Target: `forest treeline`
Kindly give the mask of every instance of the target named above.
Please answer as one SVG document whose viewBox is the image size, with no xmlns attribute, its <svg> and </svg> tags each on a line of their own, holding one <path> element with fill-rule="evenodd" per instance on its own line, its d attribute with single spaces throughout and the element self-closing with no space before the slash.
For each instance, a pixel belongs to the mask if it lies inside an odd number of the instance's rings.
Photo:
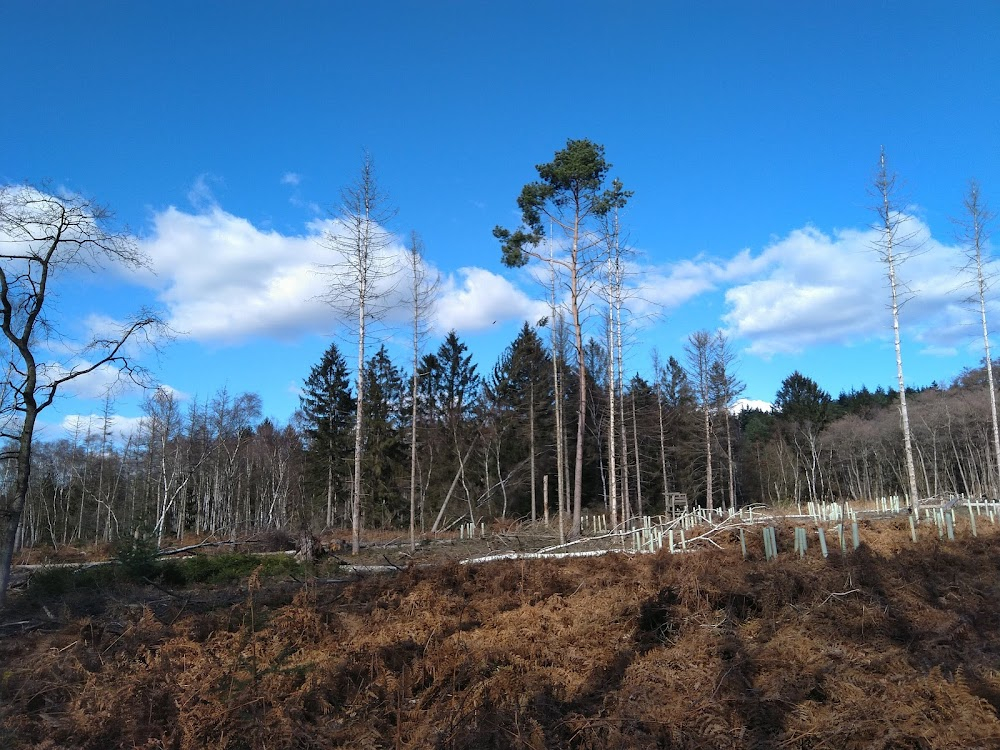
<svg viewBox="0 0 1000 750">
<path fill-rule="evenodd" d="M 129 437 L 114 440 L 111 414 L 58 440 L 37 442 L 19 546 L 62 545 L 115 540 L 138 529 L 165 541 L 188 533 L 232 536 L 277 529 L 292 531 L 350 527 L 353 474 L 355 401 L 346 360 L 334 343 L 305 377 L 300 410 L 286 426 L 261 418 L 261 400 L 255 393 L 231 394 L 224 387 L 209 398 L 182 403 L 168 390 L 153 391 L 145 401 L 143 420 Z M 786 377 L 775 397 L 773 413 L 750 408 L 734 414 L 719 389 L 700 400 L 693 371 L 671 356 L 648 377 L 632 375 L 616 404 L 619 453 L 615 477 L 624 519 L 664 512 L 666 493 L 685 493 L 692 504 L 706 506 L 707 471 L 712 470 L 714 508 L 818 500 L 866 499 L 906 493 L 897 394 L 891 390 L 856 390 L 833 397 L 798 371 Z M 568 487 L 558 492 L 554 375 L 561 372 L 561 399 L 574 404 L 572 356 L 551 353 L 537 327 L 526 325 L 490 369 L 482 370 L 454 331 L 420 361 L 417 395 L 417 518 L 420 531 L 444 530 L 462 521 L 543 520 L 571 503 Z M 946 387 L 932 386 L 908 392 L 921 495 L 959 492 L 998 496 L 985 370 L 969 370 Z M 362 480 L 363 528 L 404 529 L 409 521 L 412 408 L 410 377 L 382 346 L 368 361 Z M 605 346 L 591 338 L 586 345 L 590 389 L 585 429 L 584 506 L 592 512 L 606 512 L 609 504 L 609 405 Z M 567 465 L 576 433 L 573 408 L 565 408 L 562 421 Z M 712 447 L 709 467 L 703 429 L 707 413 Z"/>
<path fill-rule="evenodd" d="M 780 384 L 772 412 L 736 409 L 742 391 L 735 348 L 722 331 L 695 331 L 680 352 L 636 375 L 626 347 L 652 321 L 641 316 L 634 285 L 635 257 L 622 216 L 633 194 L 612 172 L 602 144 L 570 138 L 518 193 L 519 224 L 492 229 L 504 267 L 530 268 L 548 298 L 548 316 L 525 325 L 495 364 L 476 363 L 454 330 L 430 353 L 424 348 L 439 285 L 425 260 L 419 233 L 412 232 L 401 259 L 387 225 L 393 213 L 367 153 L 358 177 L 342 190 L 334 227 L 315 240 L 330 256 L 314 270 L 328 282 L 327 299 L 357 353 L 331 345 L 304 379 L 301 409 L 287 426 L 262 419 L 259 395 L 220 392 L 182 405 L 169 387 L 148 390 L 141 427 L 123 441 L 113 441 L 110 402 L 102 419 L 62 440 L 43 442 L 35 434 L 38 417 L 70 382 L 103 367 L 148 388 L 153 381 L 132 355 L 132 340 L 157 341 L 165 326 L 157 313 L 140 309 L 113 335 L 97 334 L 77 358 L 40 347 L 38 332 L 55 330 L 45 307 L 48 280 L 61 268 L 142 267 L 147 258 L 133 236 L 111 223 L 109 211 L 81 196 L 60 196 L 26 185 L 0 189 L 0 233 L 13 240 L 0 272 L 0 327 L 11 354 L 0 398 L 4 443 L 0 523 L 0 608 L 15 547 L 110 540 L 142 530 L 159 541 L 186 534 L 236 535 L 270 529 L 350 528 L 352 551 L 358 553 L 362 528 L 407 529 L 412 548 L 418 531 L 434 533 L 464 521 L 558 518 L 560 536 L 579 537 L 584 509 L 607 513 L 611 526 L 667 511 L 679 501 L 714 511 L 743 505 L 901 496 L 916 511 L 922 498 L 951 492 L 998 496 L 1000 443 L 987 318 L 989 212 L 973 180 L 965 200 L 963 279 L 975 289 L 983 331 L 984 371 L 969 371 L 948 387 L 913 390 L 905 387 L 898 310 L 909 294 L 899 271 L 917 249 L 883 149 L 871 187 L 875 203 L 871 249 L 885 270 L 893 325 L 898 390 L 855 391 L 833 398 L 807 376 L 795 371 Z M 377 343 L 386 311 L 405 308 L 412 346 L 405 363 Z"/>
</svg>

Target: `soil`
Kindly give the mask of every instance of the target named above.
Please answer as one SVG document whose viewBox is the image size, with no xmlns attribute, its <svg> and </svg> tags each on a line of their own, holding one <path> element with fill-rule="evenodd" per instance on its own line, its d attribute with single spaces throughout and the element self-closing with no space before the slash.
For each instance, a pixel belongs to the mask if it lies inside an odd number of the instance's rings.
<svg viewBox="0 0 1000 750">
<path fill-rule="evenodd" d="M 389 574 L 261 581 L 254 577 L 232 588 L 160 589 L 136 587 L 41 604 L 15 594 L 0 641 L 0 747 L 9 748 L 677 748 L 1000 748 L 1000 532 L 983 520 L 974 539 L 966 527 L 950 542 L 926 526 L 914 545 L 906 521 L 863 523 L 860 549 L 823 558 L 813 541 L 804 559 L 792 551 L 792 528 L 778 528 L 779 557 L 766 562 L 759 529 L 747 530 L 748 559 L 744 561 L 737 532 L 727 532 L 692 553 L 503 561 L 473 565 L 443 559 L 459 545 L 390 560 L 402 570 Z"/>
</svg>

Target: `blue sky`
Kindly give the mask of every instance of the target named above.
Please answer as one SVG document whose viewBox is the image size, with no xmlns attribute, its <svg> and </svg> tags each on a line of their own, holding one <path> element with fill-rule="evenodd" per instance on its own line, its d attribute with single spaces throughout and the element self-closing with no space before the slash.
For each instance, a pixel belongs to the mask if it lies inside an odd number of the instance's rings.
<svg viewBox="0 0 1000 750">
<path fill-rule="evenodd" d="M 157 276 L 126 277 L 110 272 L 63 290 L 60 309 L 72 334 L 82 335 L 91 315 L 120 316 L 141 304 L 157 304 L 182 335 L 151 362 L 161 381 L 183 396 L 205 398 L 220 388 L 260 393 L 265 413 L 284 423 L 297 405 L 296 389 L 332 339 L 345 333 L 334 312 L 315 299 L 322 252 L 315 241 L 342 187 L 356 177 L 366 148 L 398 211 L 390 228 L 401 237 L 420 231 L 429 263 L 445 277 L 431 348 L 454 326 L 486 372 L 526 318 L 534 319 L 544 294 L 527 273 L 503 269 L 492 227 L 517 224 L 515 197 L 569 137 L 602 142 L 613 170 L 635 194 L 625 219 L 638 256 L 635 283 L 662 314 L 637 333 L 627 368 L 649 372 L 648 347 L 681 358 L 684 338 L 699 328 L 725 328 L 735 344 L 748 399 L 772 400 L 783 378 L 797 368 L 829 391 L 896 383 L 882 272 L 867 251 L 871 177 L 884 144 L 925 250 L 902 271 L 917 295 L 903 310 L 903 357 L 910 385 L 946 382 L 981 357 L 974 320 L 960 305 L 954 224 L 970 177 L 1000 207 L 998 2 L 685 3 L 507 2 L 102 2 L 7 3 L 0 56 L 6 75 L 0 130 L 0 183 L 49 180 L 54 187 L 90 195 L 111 206 L 151 254 Z M 99 412 L 97 379 L 80 387 L 47 416 L 53 437 L 65 416 Z M 124 394 L 115 407 L 124 418 L 140 416 L 135 394 Z"/>
</svg>

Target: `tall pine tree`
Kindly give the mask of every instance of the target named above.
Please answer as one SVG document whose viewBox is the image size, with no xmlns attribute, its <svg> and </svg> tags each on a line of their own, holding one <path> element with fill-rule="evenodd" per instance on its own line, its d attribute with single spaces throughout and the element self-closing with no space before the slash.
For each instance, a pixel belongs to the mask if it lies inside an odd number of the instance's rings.
<svg viewBox="0 0 1000 750">
<path fill-rule="evenodd" d="M 501 488 L 509 510 L 519 514 L 529 512 L 533 522 L 537 517 L 540 470 L 554 471 L 550 450 L 554 439 L 552 428 L 553 396 L 551 360 L 535 330 L 526 321 L 516 339 L 502 354 L 484 385 L 484 409 L 493 427 L 492 441 Z M 524 471 L 517 470 L 523 465 Z"/>
<path fill-rule="evenodd" d="M 392 363 L 384 344 L 367 363 L 366 381 L 368 388 L 364 433 L 363 475 L 364 499 L 363 508 L 384 527 L 402 523 L 408 507 L 404 502 L 406 451 L 403 430 L 407 423 L 406 385 L 401 371 Z"/>
<path fill-rule="evenodd" d="M 335 343 L 331 344 L 318 364 L 314 366 L 305 382 L 300 402 L 306 436 L 306 474 L 313 496 L 322 496 L 325 502 L 325 526 L 333 525 L 338 501 L 350 497 L 350 462 L 352 455 L 355 401 L 350 391 L 348 368 Z"/>
</svg>

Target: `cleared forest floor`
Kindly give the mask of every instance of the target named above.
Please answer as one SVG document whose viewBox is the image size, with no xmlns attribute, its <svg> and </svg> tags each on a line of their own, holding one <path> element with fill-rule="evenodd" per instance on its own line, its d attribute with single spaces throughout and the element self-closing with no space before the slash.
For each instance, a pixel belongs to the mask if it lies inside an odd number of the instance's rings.
<svg viewBox="0 0 1000 750">
<path fill-rule="evenodd" d="M 406 566 L 404 552 L 388 559 L 402 571 L 348 581 L 333 571 L 314 580 L 289 575 L 263 579 L 255 574 L 237 586 L 123 587 L 47 601 L 19 594 L 2 621 L 49 622 L 24 633 L 8 627 L 0 639 L 0 747 L 9 748 L 890 748 L 1000 748 L 1000 535 L 991 523 L 981 523 L 978 538 L 959 527 L 956 541 L 940 541 L 932 526 L 921 526 L 921 542 L 912 544 L 907 521 L 862 522 L 862 548 L 823 559 L 813 544 L 804 560 L 791 552 L 792 530 L 779 528 L 780 558 L 766 563 L 759 533 L 748 535 L 750 560 L 744 561 L 735 531 L 714 538 L 722 546 L 692 553 L 497 562 L 472 566 L 441 558 L 486 551 L 480 541 L 418 552 L 420 565 Z"/>
</svg>

